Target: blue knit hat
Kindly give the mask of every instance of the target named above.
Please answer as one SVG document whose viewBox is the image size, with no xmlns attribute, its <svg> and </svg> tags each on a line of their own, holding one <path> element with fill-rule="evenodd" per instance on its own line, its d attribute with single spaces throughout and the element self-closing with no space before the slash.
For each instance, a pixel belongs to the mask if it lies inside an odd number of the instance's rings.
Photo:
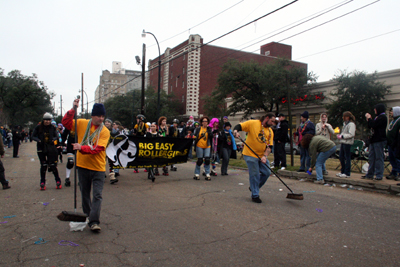
<svg viewBox="0 0 400 267">
<path fill-rule="evenodd" d="M 91 116 L 105 116 L 106 112 L 104 105 L 100 103 L 95 103 L 93 106 L 93 107 L 92 111 Z"/>
<path fill-rule="evenodd" d="M 308 119 L 309 118 L 309 114 L 308 111 L 304 111 L 301 115 L 302 117 Z"/>
</svg>

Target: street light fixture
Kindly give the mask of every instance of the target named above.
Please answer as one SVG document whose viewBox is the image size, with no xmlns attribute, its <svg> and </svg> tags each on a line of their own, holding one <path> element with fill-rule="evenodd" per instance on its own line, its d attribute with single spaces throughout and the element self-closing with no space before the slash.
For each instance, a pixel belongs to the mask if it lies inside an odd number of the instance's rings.
<svg viewBox="0 0 400 267">
<path fill-rule="evenodd" d="M 157 120 L 160 116 L 160 95 L 161 89 L 160 85 L 161 81 L 161 58 L 160 47 L 157 39 L 154 34 L 150 32 L 147 32 L 144 30 L 143 29 L 142 36 L 144 39 L 146 36 L 146 34 L 151 34 L 155 39 L 158 47 L 159 55 L 158 66 L 159 64 L 158 77 L 158 92 L 157 109 Z"/>
</svg>

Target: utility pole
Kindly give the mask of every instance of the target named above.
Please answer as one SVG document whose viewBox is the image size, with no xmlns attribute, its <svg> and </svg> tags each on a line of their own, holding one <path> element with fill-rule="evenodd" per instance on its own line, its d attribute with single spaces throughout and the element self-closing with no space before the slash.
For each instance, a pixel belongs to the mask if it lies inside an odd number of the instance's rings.
<svg viewBox="0 0 400 267">
<path fill-rule="evenodd" d="M 61 119 L 63 117 L 62 112 L 62 95 L 60 95 L 60 109 Z"/>
<path fill-rule="evenodd" d="M 142 55 L 142 84 L 141 101 L 141 114 L 145 115 L 144 114 L 144 102 L 145 96 L 144 98 L 145 92 L 145 60 L 146 46 L 143 42 Z"/>
<path fill-rule="evenodd" d="M 83 115 L 83 106 L 84 102 L 83 93 L 84 83 L 83 78 L 84 74 L 82 72 L 81 77 L 81 112 Z"/>
<path fill-rule="evenodd" d="M 294 166 L 293 146 L 292 129 L 292 123 L 291 108 L 291 104 L 290 87 L 287 73 L 286 75 L 286 83 L 287 95 L 288 111 L 289 121 L 290 145 L 290 150 L 291 162 L 291 166 Z"/>
</svg>

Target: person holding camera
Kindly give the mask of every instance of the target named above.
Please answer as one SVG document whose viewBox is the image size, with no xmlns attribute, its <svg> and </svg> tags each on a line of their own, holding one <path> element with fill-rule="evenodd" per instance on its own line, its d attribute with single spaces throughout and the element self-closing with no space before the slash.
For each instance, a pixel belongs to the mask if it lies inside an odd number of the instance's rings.
<svg viewBox="0 0 400 267">
<path fill-rule="evenodd" d="M 361 178 L 368 179 L 372 179 L 376 181 L 380 181 L 383 179 L 384 165 L 384 149 L 387 142 L 386 131 L 388 119 L 385 113 L 386 108 L 384 104 L 377 104 L 374 109 L 376 116 L 374 120 L 369 113 L 364 114 L 368 122 L 368 126 L 371 131 L 370 143 L 369 148 L 369 161 L 368 159 L 369 166 L 367 174 Z"/>
</svg>

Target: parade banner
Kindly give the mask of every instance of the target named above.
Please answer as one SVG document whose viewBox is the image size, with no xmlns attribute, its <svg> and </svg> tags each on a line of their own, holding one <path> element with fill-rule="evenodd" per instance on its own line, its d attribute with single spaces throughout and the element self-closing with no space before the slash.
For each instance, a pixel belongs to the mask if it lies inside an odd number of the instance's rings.
<svg viewBox="0 0 400 267">
<path fill-rule="evenodd" d="M 183 163 L 187 162 L 188 153 L 193 141 L 192 139 L 164 137 L 150 138 L 140 137 L 129 135 L 123 135 L 122 134 L 115 136 L 111 136 L 111 140 L 106 150 L 107 157 L 113 162 L 113 169 L 124 168 L 138 168 L 161 167 L 168 165 Z"/>
</svg>

